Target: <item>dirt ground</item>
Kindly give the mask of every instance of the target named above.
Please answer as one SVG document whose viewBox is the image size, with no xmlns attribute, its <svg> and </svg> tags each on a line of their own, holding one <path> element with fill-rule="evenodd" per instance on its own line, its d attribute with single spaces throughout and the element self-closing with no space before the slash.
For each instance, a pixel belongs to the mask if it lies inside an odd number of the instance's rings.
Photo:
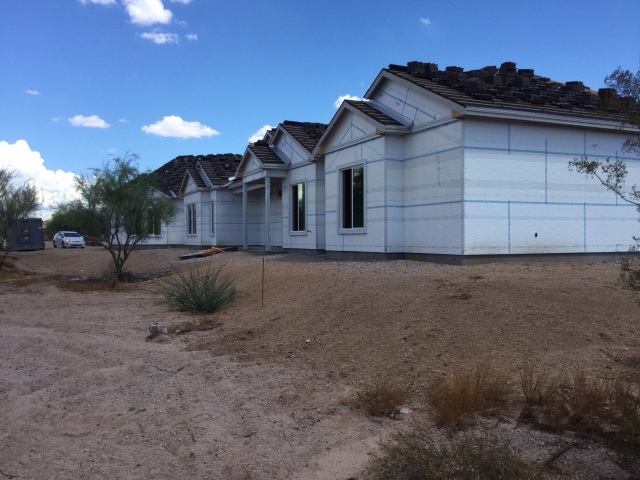
<svg viewBox="0 0 640 480">
<path fill-rule="evenodd" d="M 615 263 L 517 263 L 459 267 L 408 261 L 378 262 L 337 262 L 291 254 L 264 257 L 243 252 L 226 253 L 177 265 L 182 249 L 135 251 L 127 266 L 132 272 L 153 274 L 150 279 L 115 291 L 72 291 L 62 288 L 71 278 L 99 276 L 109 261 L 108 253 L 97 246 L 79 250 L 48 249 L 11 255 L 16 267 L 25 271 L 19 279 L 5 272 L 0 283 L 0 478 L 41 479 L 347 479 L 360 477 L 380 438 L 417 420 L 430 422 L 425 393 L 431 382 L 455 366 L 487 359 L 508 369 L 530 359 L 556 371 L 584 368 L 597 373 L 634 375 L 640 363 L 639 321 L 640 309 L 635 297 L 617 284 L 619 268 Z M 153 341 L 145 341 L 152 320 L 165 327 L 193 319 L 194 315 L 171 311 L 161 300 L 162 273 L 172 269 L 222 265 L 235 276 L 241 296 L 237 302 L 210 316 L 222 325 L 213 330 L 182 335 L 161 335 Z M 553 464 L 567 478 L 629 478 L 612 460 L 612 453 L 596 440 L 538 432 L 507 417 L 479 425 L 509 440 L 529 460 L 541 463 L 568 440 L 577 444 Z M 410 413 L 399 420 L 372 421 L 352 405 L 353 393 L 364 384 L 383 378 L 395 379 L 411 391 Z M 261 284 L 264 259 L 264 292 Z"/>
</svg>

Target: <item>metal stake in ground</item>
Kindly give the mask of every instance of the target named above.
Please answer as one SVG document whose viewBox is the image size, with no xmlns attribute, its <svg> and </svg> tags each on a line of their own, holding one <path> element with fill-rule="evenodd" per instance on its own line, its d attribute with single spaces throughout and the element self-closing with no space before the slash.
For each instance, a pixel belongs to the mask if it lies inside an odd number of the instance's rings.
<svg viewBox="0 0 640 480">
<path fill-rule="evenodd" d="M 263 256 L 262 275 L 262 282 L 261 301 L 262 307 L 264 307 L 264 280 L 265 264 L 265 260 Z"/>
</svg>

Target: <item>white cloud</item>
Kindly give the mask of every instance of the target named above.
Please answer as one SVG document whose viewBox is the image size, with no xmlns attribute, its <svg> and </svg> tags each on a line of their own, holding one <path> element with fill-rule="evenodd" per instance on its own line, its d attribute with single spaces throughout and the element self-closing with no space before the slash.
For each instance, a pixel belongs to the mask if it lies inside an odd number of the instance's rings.
<svg viewBox="0 0 640 480">
<path fill-rule="evenodd" d="M 339 96 L 337 100 L 334 103 L 335 108 L 339 108 L 344 100 L 362 100 L 360 97 L 348 95 Z"/>
<path fill-rule="evenodd" d="M 62 117 L 54 117 L 53 116 L 52 121 L 57 122 L 60 120 L 62 120 Z"/>
<path fill-rule="evenodd" d="M 187 37 L 186 38 L 191 41 L 195 41 L 199 39 L 198 38 L 197 34 L 189 34 L 185 36 Z"/>
<path fill-rule="evenodd" d="M 78 126 L 94 128 L 108 128 L 111 126 L 100 118 L 98 116 L 94 115 L 87 117 L 82 116 L 84 115 L 77 115 L 67 120 L 74 126 Z"/>
<path fill-rule="evenodd" d="M 116 0 L 79 0 L 81 4 L 85 5 L 89 3 L 97 4 L 102 5 L 108 5 L 117 4 Z"/>
<path fill-rule="evenodd" d="M 53 171 L 46 168 L 39 152 L 32 151 L 25 140 L 19 140 L 14 144 L 10 144 L 5 141 L 0 141 L 0 167 L 6 167 L 16 171 L 17 175 L 16 181 L 20 183 L 30 178 L 43 194 L 43 208 L 35 214 L 46 219 L 50 217 L 52 208 L 56 203 L 77 197 L 74 185 L 74 173 L 60 170 Z"/>
<path fill-rule="evenodd" d="M 165 137 L 188 138 L 193 138 L 210 137 L 215 135 L 219 135 L 219 132 L 209 127 L 198 122 L 191 122 L 185 121 L 177 116 L 165 116 L 162 120 L 148 126 L 143 126 L 142 130 L 146 133 Z"/>
<path fill-rule="evenodd" d="M 123 118 L 118 120 L 120 121 L 118 122 L 123 123 L 129 123 L 129 121 Z"/>
<path fill-rule="evenodd" d="M 192 0 L 171 0 L 172 3 L 177 3 L 186 4 L 184 5 L 191 3 Z"/>
<path fill-rule="evenodd" d="M 171 22 L 173 15 L 171 11 L 164 8 L 162 0 L 121 0 L 126 9 L 130 17 L 132 23 L 143 26 L 148 26 L 156 23 L 167 24 Z"/>
<path fill-rule="evenodd" d="M 426 25 L 430 25 L 431 23 L 431 21 L 427 18 L 422 18 L 421 16 L 420 21 L 420 22 Z"/>
<path fill-rule="evenodd" d="M 157 44 L 174 43 L 178 43 L 179 37 L 177 34 L 171 33 L 147 32 L 140 34 L 142 38 L 151 40 Z"/>
<path fill-rule="evenodd" d="M 262 127 L 251 136 L 248 140 L 249 143 L 253 143 L 257 141 L 262 139 L 267 131 L 268 131 L 275 127 L 273 127 L 269 125 L 265 125 Z"/>
<path fill-rule="evenodd" d="M 41 93 L 37 90 L 33 90 L 29 89 L 25 91 L 27 92 L 26 93 L 30 94 L 31 95 L 38 95 Z"/>
</svg>

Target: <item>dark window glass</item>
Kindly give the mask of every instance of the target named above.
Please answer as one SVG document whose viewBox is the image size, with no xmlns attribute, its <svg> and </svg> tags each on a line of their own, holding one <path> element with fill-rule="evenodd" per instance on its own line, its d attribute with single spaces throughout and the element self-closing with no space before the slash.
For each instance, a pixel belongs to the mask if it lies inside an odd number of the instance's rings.
<svg viewBox="0 0 640 480">
<path fill-rule="evenodd" d="M 363 167 L 358 167 L 353 169 L 353 228 L 364 228 L 364 171 Z"/>
<path fill-rule="evenodd" d="M 292 231 L 306 231 L 305 218 L 305 193 L 304 184 L 300 184 L 291 186 L 292 216 Z"/>
<path fill-rule="evenodd" d="M 347 229 L 352 228 L 352 170 L 348 169 L 343 171 L 343 228 Z"/>
<path fill-rule="evenodd" d="M 361 166 L 348 169 L 342 171 L 342 200 L 343 204 L 342 212 L 343 214 L 342 225 L 343 229 L 364 228 L 364 168 Z"/>
</svg>

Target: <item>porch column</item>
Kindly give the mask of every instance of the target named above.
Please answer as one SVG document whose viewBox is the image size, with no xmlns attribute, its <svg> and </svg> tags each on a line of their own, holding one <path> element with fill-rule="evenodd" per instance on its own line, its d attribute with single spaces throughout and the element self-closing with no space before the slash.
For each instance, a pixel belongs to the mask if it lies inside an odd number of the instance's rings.
<svg viewBox="0 0 640 480">
<path fill-rule="evenodd" d="M 243 216 L 243 250 L 248 250 L 248 202 L 247 187 L 247 183 L 243 181 L 243 187 L 242 194 L 243 204 L 242 208 Z"/>
<path fill-rule="evenodd" d="M 265 174 L 265 251 L 268 252 L 271 250 L 270 220 L 270 199 L 271 195 L 270 180 L 269 171 L 266 171 Z"/>
</svg>

